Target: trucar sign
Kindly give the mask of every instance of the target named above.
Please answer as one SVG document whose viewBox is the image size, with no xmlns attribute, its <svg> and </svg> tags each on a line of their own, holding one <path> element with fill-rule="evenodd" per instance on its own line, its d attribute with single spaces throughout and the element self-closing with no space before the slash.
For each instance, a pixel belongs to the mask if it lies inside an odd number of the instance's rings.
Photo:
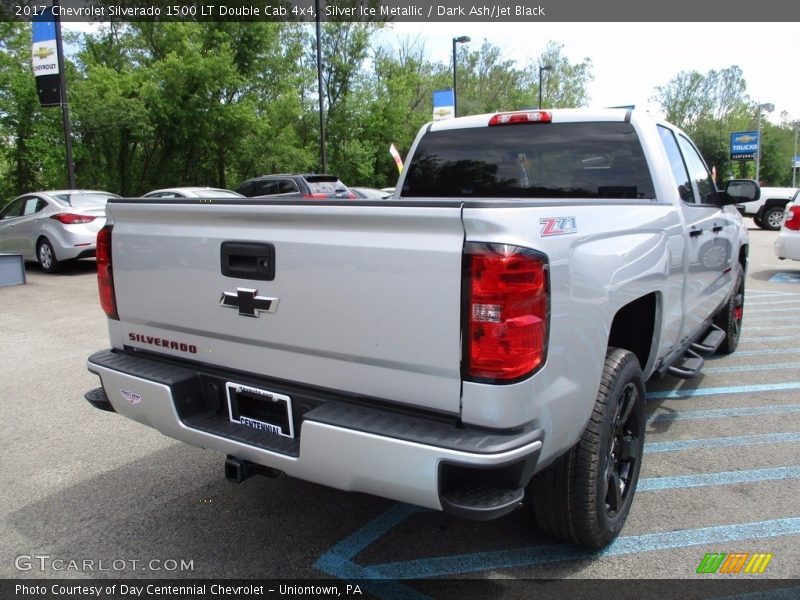
<svg viewBox="0 0 800 600">
<path fill-rule="evenodd" d="M 759 140 L 759 133 L 756 131 L 747 131 L 745 132 L 737 132 L 731 133 L 730 156 L 732 160 L 750 160 L 754 159 L 758 148 Z"/>
</svg>

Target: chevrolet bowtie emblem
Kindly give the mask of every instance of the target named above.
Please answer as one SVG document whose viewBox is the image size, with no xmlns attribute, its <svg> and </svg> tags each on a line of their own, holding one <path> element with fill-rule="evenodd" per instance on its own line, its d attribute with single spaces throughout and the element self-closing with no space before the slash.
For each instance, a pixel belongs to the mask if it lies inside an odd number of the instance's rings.
<svg viewBox="0 0 800 600">
<path fill-rule="evenodd" d="M 40 47 L 33 51 L 33 56 L 41 60 L 43 60 L 54 54 L 54 50 L 50 48 L 46 47 Z"/>
<path fill-rule="evenodd" d="M 254 289 L 238 288 L 236 293 L 227 292 L 223 292 L 219 302 L 220 306 L 238 309 L 238 314 L 244 316 L 259 317 L 259 313 L 264 312 L 272 314 L 276 312 L 279 300 L 278 298 L 270 297 L 258 296 L 258 290 Z"/>
</svg>

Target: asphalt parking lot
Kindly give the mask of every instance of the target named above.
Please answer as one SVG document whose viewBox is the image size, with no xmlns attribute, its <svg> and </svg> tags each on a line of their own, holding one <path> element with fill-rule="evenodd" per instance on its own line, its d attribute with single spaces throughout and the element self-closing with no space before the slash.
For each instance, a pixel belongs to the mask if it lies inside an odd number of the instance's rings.
<svg viewBox="0 0 800 600">
<path fill-rule="evenodd" d="M 85 357 L 107 345 L 105 316 L 98 305 L 94 263 L 82 262 L 57 275 L 45 275 L 29 263 L 27 285 L 0 288 L 0 399 L 3 409 L 0 432 L 0 578 L 160 578 L 164 577 L 402 579 L 397 597 L 438 597 L 427 578 L 475 578 L 501 591 L 506 580 L 548 578 L 708 578 L 695 572 L 706 553 L 772 553 L 765 572 L 740 578 L 800 579 L 800 263 L 774 259 L 772 243 L 777 234 L 750 227 L 751 249 L 742 340 L 735 354 L 711 359 L 701 377 L 687 381 L 669 378 L 648 385 L 649 413 L 646 454 L 633 511 L 618 541 L 596 555 L 556 542 L 535 530 L 524 509 L 496 522 L 475 523 L 365 495 L 350 494 L 287 478 L 254 478 L 236 486 L 223 479 L 223 456 L 173 441 L 141 425 L 92 408 L 81 396 L 99 383 L 85 368 Z M 91 568 L 68 569 L 72 561 L 91 561 Z"/>
</svg>

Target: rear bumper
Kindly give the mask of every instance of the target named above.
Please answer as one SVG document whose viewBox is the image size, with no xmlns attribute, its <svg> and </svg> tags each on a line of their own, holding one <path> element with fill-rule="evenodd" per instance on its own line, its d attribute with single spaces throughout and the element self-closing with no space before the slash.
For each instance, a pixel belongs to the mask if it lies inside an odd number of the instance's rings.
<svg viewBox="0 0 800 600">
<path fill-rule="evenodd" d="M 453 506 L 446 497 L 457 488 L 476 481 L 483 486 L 523 489 L 534 472 L 543 443 L 543 431 L 531 429 L 507 433 L 467 430 L 432 416 L 405 413 L 347 401 L 332 391 L 293 388 L 284 382 L 258 382 L 245 374 L 217 372 L 203 367 L 199 370 L 147 357 L 115 351 L 101 351 L 88 358 L 88 369 L 99 376 L 106 394 L 87 396 L 91 403 L 154 428 L 169 437 L 285 472 L 289 475 L 342 490 L 364 492 L 433 509 L 448 509 L 471 518 L 493 518 L 509 510 L 481 509 L 476 512 Z M 295 430 L 300 432 L 294 440 L 229 422 L 227 406 L 219 400 L 219 382 L 227 380 L 290 394 L 297 409 Z"/>
<path fill-rule="evenodd" d="M 790 259 L 800 261 L 800 232 L 794 231 L 790 231 L 785 228 L 783 228 L 774 242 L 774 247 L 775 255 L 781 259 Z"/>
</svg>

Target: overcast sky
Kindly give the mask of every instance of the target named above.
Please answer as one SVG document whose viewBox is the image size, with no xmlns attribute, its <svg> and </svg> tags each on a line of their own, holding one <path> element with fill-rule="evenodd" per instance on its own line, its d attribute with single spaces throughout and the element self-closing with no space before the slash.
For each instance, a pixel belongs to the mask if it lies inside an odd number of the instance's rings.
<svg viewBox="0 0 800 600">
<path fill-rule="evenodd" d="M 800 120 L 800 79 L 797 75 L 800 58 L 800 28 L 797 23 L 553 23 L 528 22 L 524 23 L 396 23 L 380 34 L 381 43 L 397 45 L 400 40 L 417 39 L 423 41 L 431 60 L 450 63 L 453 36 L 471 36 L 470 47 L 477 49 L 485 38 L 501 48 L 506 58 L 514 59 L 521 67 L 538 56 L 550 40 L 558 42 L 571 62 L 578 62 L 587 57 L 592 59 L 594 80 L 588 87 L 592 106 L 634 105 L 656 110 L 649 101 L 656 86 L 665 84 L 680 71 L 695 70 L 702 72 L 737 65 L 743 70 L 751 100 L 761 103 L 773 103 L 776 109 L 770 120 L 779 123 L 781 112 L 786 111 L 792 120 Z M 65 29 L 86 30 L 86 23 L 64 23 Z"/>
</svg>

